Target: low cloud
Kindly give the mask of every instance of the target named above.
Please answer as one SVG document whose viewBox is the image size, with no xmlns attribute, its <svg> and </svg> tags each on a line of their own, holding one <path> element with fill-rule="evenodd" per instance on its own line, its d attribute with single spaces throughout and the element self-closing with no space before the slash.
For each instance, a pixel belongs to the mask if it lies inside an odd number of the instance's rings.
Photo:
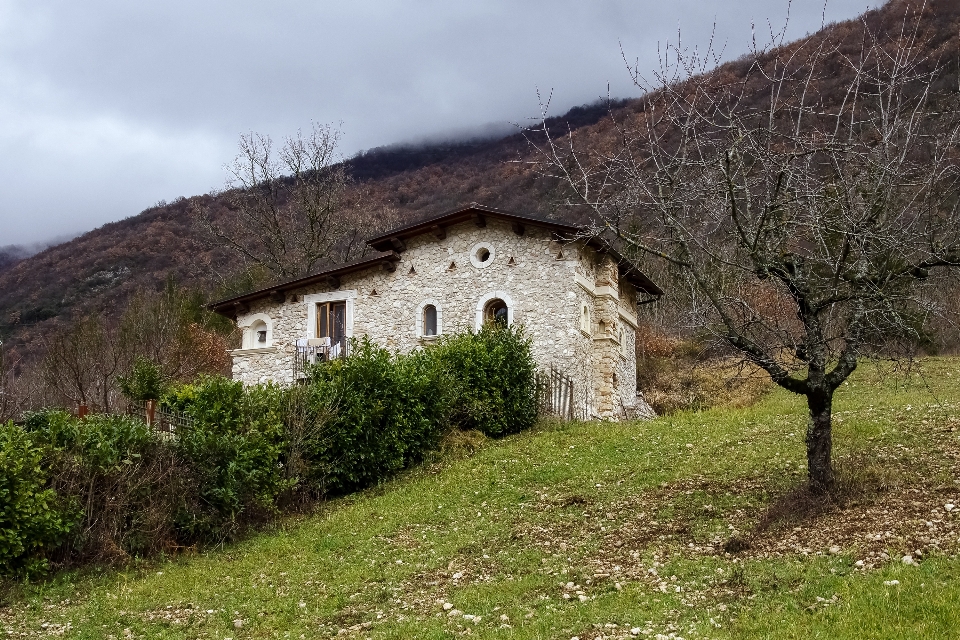
<svg viewBox="0 0 960 640">
<path fill-rule="evenodd" d="M 758 0 L 680 1 L 663 4 L 630 0 L 512 2 L 493 0 L 472 3 L 377 1 L 303 3 L 289 0 L 267 3 L 237 1 L 134 3 L 115 0 L 32 2 L 25 0 L 0 0 L 0 171 L 6 180 L 0 195 L 0 244 L 33 242 L 62 233 L 76 233 L 138 212 L 158 201 L 205 192 L 224 183 L 223 165 L 234 156 L 238 135 L 255 130 L 279 139 L 315 122 L 342 123 L 344 155 L 396 143 L 419 144 L 510 132 L 508 122 L 524 122 L 540 113 L 537 90 L 553 95 L 552 114 L 606 95 L 608 83 L 615 98 L 635 95 L 620 50 L 643 68 L 656 67 L 658 44 L 682 34 L 684 43 L 705 45 L 713 35 L 730 59 L 748 48 L 752 23 L 782 25 L 787 5 Z M 793 3 L 790 38 L 819 29 L 823 16 L 821 3 Z M 861 0 L 837 0 L 827 5 L 826 20 L 849 19 L 867 7 Z"/>
</svg>

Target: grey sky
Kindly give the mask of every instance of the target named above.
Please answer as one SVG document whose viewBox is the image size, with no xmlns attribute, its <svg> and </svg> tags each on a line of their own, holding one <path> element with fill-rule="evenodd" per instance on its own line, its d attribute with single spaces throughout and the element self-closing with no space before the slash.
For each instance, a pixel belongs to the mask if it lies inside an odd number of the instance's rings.
<svg viewBox="0 0 960 640">
<path fill-rule="evenodd" d="M 729 59 L 747 51 L 751 21 L 783 25 L 787 1 L 737 0 L 694 1 L 690 0 L 477 0 L 468 3 L 435 0 L 261 1 L 167 0 L 163 2 L 0 0 L 0 245 L 32 242 L 85 230 L 132 215 L 162 199 L 194 195 L 224 185 L 223 165 L 233 157 L 240 132 L 258 131 L 279 139 L 312 122 L 342 122 L 344 154 L 391 143 L 422 139 L 496 123 L 521 121 L 538 114 L 537 90 L 553 91 L 552 114 L 605 95 L 608 81 L 616 97 L 635 95 L 620 55 L 620 46 L 644 68 L 655 66 L 658 45 L 681 31 L 684 43 L 706 45 L 716 20 L 718 40 Z M 795 0 L 791 9 L 790 38 L 819 29 L 822 18 L 822 1 Z M 826 9 L 827 22 L 849 18 L 878 3 L 874 0 L 831 0 Z"/>
</svg>

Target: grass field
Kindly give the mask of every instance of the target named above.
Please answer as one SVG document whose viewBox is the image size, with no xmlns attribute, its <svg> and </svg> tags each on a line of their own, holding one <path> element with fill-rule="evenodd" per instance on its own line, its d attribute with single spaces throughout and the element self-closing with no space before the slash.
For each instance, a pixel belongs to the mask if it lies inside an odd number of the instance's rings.
<svg viewBox="0 0 960 640">
<path fill-rule="evenodd" d="M 923 361 L 920 374 L 884 374 L 866 365 L 837 393 L 834 448 L 844 493 L 830 504 L 812 503 L 796 490 L 804 481 L 804 406 L 801 399 L 775 390 L 753 407 L 681 414 L 638 423 L 545 423 L 533 432 L 482 445 L 473 455 L 439 459 L 372 491 L 328 503 L 319 515 L 295 520 L 229 547 L 134 566 L 63 574 L 46 583 L 15 588 L 0 611 L 0 627 L 9 637 L 130 638 L 450 638 L 460 636 L 491 638 L 960 638 L 960 398 L 960 360 L 935 359 Z"/>
</svg>

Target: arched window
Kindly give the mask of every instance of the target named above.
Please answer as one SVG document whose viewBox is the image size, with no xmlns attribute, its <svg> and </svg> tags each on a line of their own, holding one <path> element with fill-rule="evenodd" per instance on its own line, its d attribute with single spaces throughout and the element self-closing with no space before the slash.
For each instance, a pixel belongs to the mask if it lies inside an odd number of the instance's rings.
<svg viewBox="0 0 960 640">
<path fill-rule="evenodd" d="M 443 315 L 442 308 L 438 300 L 432 299 L 422 300 L 416 309 L 414 317 L 415 323 L 415 334 L 417 338 L 435 338 L 443 333 Z"/>
<path fill-rule="evenodd" d="M 580 330 L 589 335 L 591 332 L 591 325 L 590 310 L 588 304 L 583 304 L 582 306 L 580 322 Z"/>
<path fill-rule="evenodd" d="M 423 331 L 423 336 L 430 337 L 437 335 L 437 309 L 435 305 L 427 304 L 423 309 L 422 325 Z"/>
<path fill-rule="evenodd" d="M 261 349 L 273 346 L 272 323 L 269 317 L 265 314 L 256 314 L 247 318 L 237 326 L 243 329 L 242 342 L 241 349 Z"/>
<path fill-rule="evenodd" d="M 501 298 L 495 298 L 486 303 L 484 310 L 484 321 L 488 323 L 493 322 L 506 326 L 508 325 L 509 313 L 507 304 Z"/>
<path fill-rule="evenodd" d="M 488 322 L 498 322 L 506 326 L 511 326 L 519 319 L 516 314 L 520 307 L 506 290 L 493 290 L 482 295 L 477 302 L 474 329 L 478 331 Z"/>
<path fill-rule="evenodd" d="M 259 348 L 267 346 L 267 326 L 265 322 L 258 320 L 251 325 L 251 331 L 255 348 Z"/>
</svg>

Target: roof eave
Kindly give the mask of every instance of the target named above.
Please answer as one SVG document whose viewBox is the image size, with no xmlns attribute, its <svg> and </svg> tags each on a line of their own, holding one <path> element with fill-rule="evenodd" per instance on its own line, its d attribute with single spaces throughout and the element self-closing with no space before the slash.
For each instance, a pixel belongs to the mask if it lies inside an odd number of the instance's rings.
<svg viewBox="0 0 960 640">
<path fill-rule="evenodd" d="M 394 247 L 395 240 L 403 240 L 422 234 L 429 233 L 438 227 L 442 228 L 465 222 L 476 216 L 488 216 L 524 225 L 536 226 L 570 234 L 576 234 L 581 229 L 576 226 L 535 217 L 513 213 L 474 203 L 467 206 L 440 214 L 414 223 L 391 230 L 379 236 L 366 240 L 368 245 L 378 250 L 385 250 Z"/>
<path fill-rule="evenodd" d="M 335 277 L 367 269 L 381 264 L 399 262 L 400 256 L 395 252 L 389 251 L 380 253 L 353 262 L 329 268 L 311 275 L 277 283 L 261 289 L 209 304 L 208 308 L 215 312 L 230 318 L 235 318 L 240 309 L 251 302 L 274 295 L 282 295 L 291 290 L 329 280 Z"/>
</svg>

